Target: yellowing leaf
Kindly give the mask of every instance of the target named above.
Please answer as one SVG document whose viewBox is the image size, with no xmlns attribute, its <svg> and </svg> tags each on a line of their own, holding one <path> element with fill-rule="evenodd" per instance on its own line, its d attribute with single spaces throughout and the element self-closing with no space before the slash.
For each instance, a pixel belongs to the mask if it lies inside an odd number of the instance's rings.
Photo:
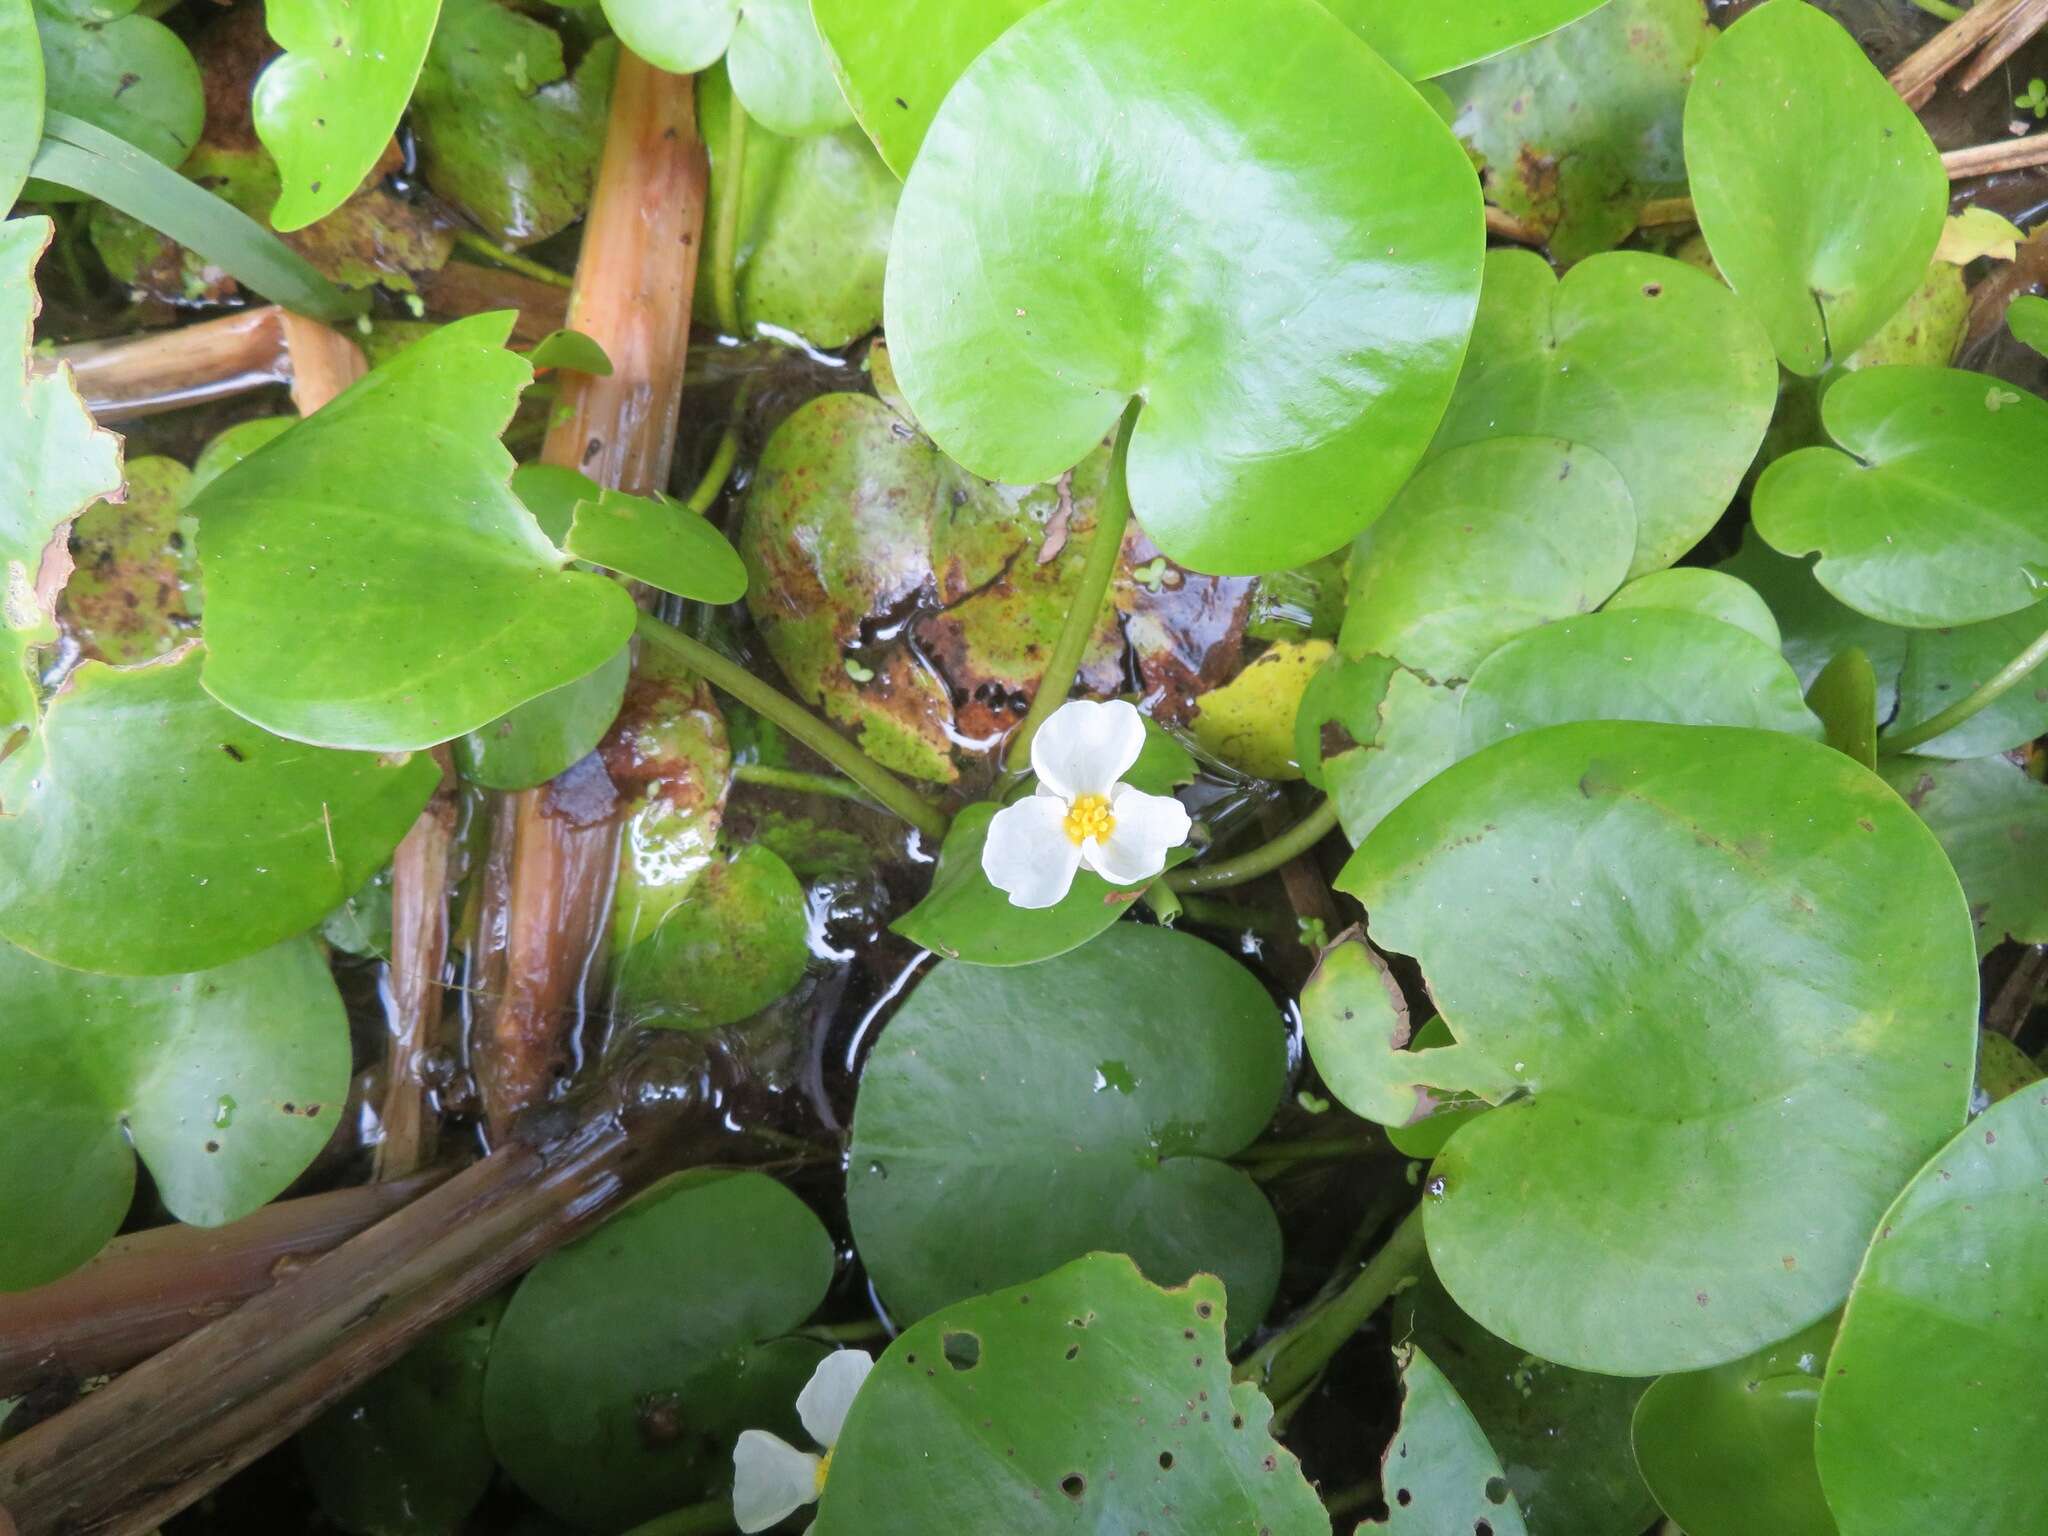
<svg viewBox="0 0 2048 1536">
<path fill-rule="evenodd" d="M 1337 649 L 1326 640 L 1277 642 L 1227 684 L 1203 695 L 1189 729 L 1199 744 L 1240 771 L 1269 779 L 1299 779 L 1302 775 L 1294 750 L 1294 718 L 1310 677 Z"/>
</svg>

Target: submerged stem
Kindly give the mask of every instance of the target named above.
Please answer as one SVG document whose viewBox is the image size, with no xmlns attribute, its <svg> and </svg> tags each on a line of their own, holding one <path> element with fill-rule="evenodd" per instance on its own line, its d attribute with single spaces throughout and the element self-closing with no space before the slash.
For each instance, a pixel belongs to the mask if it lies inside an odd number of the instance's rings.
<svg viewBox="0 0 2048 1536">
<path fill-rule="evenodd" d="M 737 782 L 798 793 L 829 796 L 872 805 L 872 799 L 859 785 L 844 779 L 827 775 L 747 763 L 734 766 L 733 778 Z"/>
<path fill-rule="evenodd" d="M 1276 870 L 1312 847 L 1338 826 L 1338 815 L 1334 800 L 1327 798 L 1285 832 L 1266 843 L 1224 863 L 1173 871 L 1163 878 L 1176 892 L 1185 893 L 1221 889 L 1243 884 Z"/>
<path fill-rule="evenodd" d="M 749 119 L 736 91 L 729 94 L 725 152 L 715 170 L 712 284 L 715 320 L 722 335 L 741 335 L 737 294 L 737 245 Z"/>
<path fill-rule="evenodd" d="M 462 230 L 455 235 L 457 245 L 507 269 L 552 286 L 567 289 L 573 287 L 573 280 L 568 276 L 520 254 L 500 247 L 476 231 Z"/>
<path fill-rule="evenodd" d="M 732 696 L 803 743 L 860 787 L 868 796 L 934 841 L 942 840 L 948 823 L 945 815 L 794 700 L 705 645 L 651 615 L 642 612 L 637 629 L 644 639 L 670 652 L 716 688 Z"/>
<path fill-rule="evenodd" d="M 1067 700 L 1114 575 L 1131 510 L 1126 475 L 1129 444 L 1141 403 L 1133 397 L 1119 424 L 1107 480 L 1097 504 L 1093 541 L 1073 600 L 1051 651 L 1030 706 L 1007 749 L 1005 765 L 1012 772 L 1023 772 L 1029 767 L 1031 742 L 1046 718 Z"/>
<path fill-rule="evenodd" d="M 1944 735 L 1988 707 L 2048 659 L 2048 631 L 2044 631 L 2019 654 L 1972 692 L 1916 726 L 1888 733 L 1880 740 L 1887 753 L 1904 752 Z"/>
<path fill-rule="evenodd" d="M 1235 1369 L 1235 1378 L 1256 1383 L 1272 1402 L 1286 1402 L 1307 1386 L 1335 1353 L 1394 1292 L 1401 1283 L 1418 1272 L 1424 1257 L 1423 1218 L 1419 1207 L 1408 1213 L 1383 1245 L 1341 1292 L 1271 1339 Z"/>
</svg>

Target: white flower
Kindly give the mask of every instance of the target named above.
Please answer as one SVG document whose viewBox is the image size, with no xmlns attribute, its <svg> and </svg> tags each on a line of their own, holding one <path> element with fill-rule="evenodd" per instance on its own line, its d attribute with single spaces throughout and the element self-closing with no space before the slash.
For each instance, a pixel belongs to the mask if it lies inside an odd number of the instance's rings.
<svg viewBox="0 0 2048 1536">
<path fill-rule="evenodd" d="M 981 857 L 984 874 L 1016 907 L 1052 907 L 1067 895 L 1078 868 L 1084 864 L 1111 883 L 1126 886 L 1147 883 L 1162 872 L 1168 850 L 1186 841 L 1192 825 L 1186 810 L 1173 798 L 1148 794 L 1118 781 L 1137 760 L 1145 740 L 1143 718 L 1130 703 L 1075 700 L 1063 705 L 1043 722 L 1031 744 L 1031 761 L 1038 780 L 1035 796 L 1001 809 L 991 821 Z"/>
<path fill-rule="evenodd" d="M 749 1429 L 740 1435 L 735 1448 L 734 1514 L 739 1530 L 748 1534 L 767 1530 L 823 1493 L 833 1449 L 855 1396 L 874 1364 L 864 1351 L 844 1349 L 825 1356 L 798 1397 L 796 1406 L 801 1423 L 823 1450 L 822 1455 L 800 1451 L 772 1433 Z"/>
</svg>

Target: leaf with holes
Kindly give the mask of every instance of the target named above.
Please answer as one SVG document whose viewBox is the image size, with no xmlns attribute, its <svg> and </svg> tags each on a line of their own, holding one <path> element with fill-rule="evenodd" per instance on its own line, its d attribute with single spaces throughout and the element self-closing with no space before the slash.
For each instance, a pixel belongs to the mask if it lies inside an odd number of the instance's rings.
<svg viewBox="0 0 2048 1536">
<path fill-rule="evenodd" d="M 1809 377 L 1856 350 L 1919 288 L 1940 238 L 1948 206 L 1948 179 L 1925 128 L 1841 24 L 1804 0 L 1768 0 L 1736 21 L 1708 50 L 1687 97 L 1683 127 L 1685 159 L 1700 228 L 1720 270 L 1761 321 L 1785 367 Z"/>
<path fill-rule="evenodd" d="M 649 1190 L 594 1232 L 542 1261 L 519 1285 L 492 1342 L 483 1393 L 484 1421 L 492 1449 L 513 1480 L 548 1511 L 582 1528 L 623 1529 L 678 1505 L 730 1493 L 733 1443 L 744 1428 L 766 1428 L 799 1440 L 793 1404 L 827 1346 L 793 1335 L 822 1301 L 835 1270 L 832 1238 L 804 1203 L 766 1174 L 695 1171 L 674 1176 Z"/>
<path fill-rule="evenodd" d="M 440 0 L 270 0 L 264 13 L 271 36 L 284 52 L 262 71 L 253 89 L 252 116 L 256 132 L 277 162 L 282 186 L 270 220 L 278 230 L 299 230 L 331 213 L 354 193 L 385 152 L 418 79 L 440 11 Z"/>
<path fill-rule="evenodd" d="M 1293 566 L 1336 549 L 1378 515 L 1413 468 L 1443 412 L 1472 325 L 1483 240 L 1479 195 L 1464 154 L 1441 120 L 1381 59 L 1311 0 L 1051 0 L 1008 30 L 961 75 L 934 121 L 902 192 L 884 296 L 893 365 L 920 424 L 952 459 L 990 479 L 1036 484 L 1079 462 L 1142 397 L 1128 458 L 1128 488 L 1137 519 L 1166 556 L 1197 570 L 1248 573 Z"/>
<path fill-rule="evenodd" d="M 1804 448 L 1775 461 L 1758 481 L 1752 501 L 1756 530 L 1775 548 L 1790 555 L 1821 554 L 1813 575 L 1840 602 L 1883 623 L 1912 627 L 1972 624 L 2003 616 L 2040 603 L 2040 581 L 2048 569 L 2048 510 L 2034 493 L 2032 476 L 2048 451 L 2048 403 L 1990 376 L 1952 369 L 1898 366 L 1860 370 L 1836 381 L 1822 400 L 1822 422 L 1836 446 Z"/>
<path fill-rule="evenodd" d="M 223 708 L 200 688 L 201 656 L 195 649 L 131 670 L 83 663 L 53 700 L 39 728 L 0 767 L 0 935 L 56 963 L 119 974 L 149 975 L 206 969 L 254 952 L 315 925 L 386 861 L 436 787 L 439 771 L 425 754 L 402 760 L 309 747 L 269 735 Z"/>
<path fill-rule="evenodd" d="M 327 405 L 209 483 L 191 502 L 207 596 L 205 685 L 223 704 L 273 732 L 307 742 L 390 752 L 417 750 L 473 731 L 527 701 L 595 670 L 624 646 L 634 626 L 635 605 L 621 586 L 601 576 L 570 569 L 510 488 L 511 457 L 497 440 L 531 374 L 527 361 L 502 348 L 513 317 L 501 311 L 448 324 L 373 371 Z"/>
<path fill-rule="evenodd" d="M 1160 1290 L 1122 1255 L 1095 1253 L 1010 1289 L 951 1303 L 896 1338 L 854 1398 L 820 1500 L 815 1536 L 897 1536 L 906 1531 L 1000 1530 L 1010 1536 L 1071 1531 L 1265 1532 L 1270 1536 L 1327 1536 L 1329 1520 L 1296 1461 L 1269 1433 L 1270 1406 L 1253 1385 L 1233 1385 L 1225 1339 L 1226 1289 L 1213 1275 L 1197 1274 L 1179 1289 Z"/>
<path fill-rule="evenodd" d="M 1976 928 L 1978 951 L 1984 954 L 2009 937 L 2024 943 L 2048 943 L 2048 789 L 2002 755 L 1947 762 L 1895 757 L 1884 759 L 1880 772 L 1935 833 L 1961 881 Z"/>
<path fill-rule="evenodd" d="M 2017 1531 L 2035 1529 L 2048 1498 L 2048 1463 L 2016 1428 L 2037 1416 L 2048 1359 L 2048 1194 L 2048 1093 L 2031 1087 L 1997 1103 L 1940 1150 L 1882 1216 L 1845 1310 L 1816 1415 L 1815 1443 L 1821 1481 L 1842 1536 L 1899 1536 L 1932 1530 Z"/>
<path fill-rule="evenodd" d="M 1514 736 L 1448 769 L 1382 821 L 1337 881 L 1368 908 L 1375 942 L 1415 957 L 1458 1046 L 1436 1055 L 1436 1089 L 1514 1083 L 1514 1098 L 1459 1128 L 1436 1162 L 1425 1221 L 1432 1263 L 1458 1304 L 1490 1330 L 1540 1356 L 1584 1369 L 1638 1375 L 1719 1365 L 1808 1324 L 1840 1303 L 1882 1203 L 1966 1112 L 1977 1003 L 1975 953 L 1962 894 L 1937 842 L 1881 780 L 1823 744 L 1776 732 L 1597 721 Z"/>
<path fill-rule="evenodd" d="M 1510 436 L 1560 438 L 1599 453 L 1624 481 L 1636 516 L 1627 574 L 1636 577 L 1669 565 L 1697 543 L 1726 509 L 1765 434 L 1777 397 L 1777 375 L 1768 340 L 1738 300 L 1709 276 L 1675 260 L 1634 251 L 1595 256 L 1573 267 L 1560 282 L 1535 253 L 1503 248 L 1490 252 L 1472 349 L 1430 453 Z"/>
<path fill-rule="evenodd" d="M 0 1208 L 8 1212 L 8 1241 L 0 1246 L 0 1290 L 38 1286 L 83 1263 L 117 1232 L 135 1196 L 135 1158 L 140 1155 L 166 1208 L 179 1220 L 214 1227 L 248 1214 L 276 1196 L 313 1160 L 338 1125 L 351 1081 L 349 1036 L 344 1006 L 313 943 L 298 938 L 214 970 L 140 980 L 99 976 L 51 965 L 11 946 L 0 945 L 0 995 L 7 999 L 6 1029 L 0 1032 L 0 1080 L 8 1085 L 7 1114 L 0 1118 Z"/>
<path fill-rule="evenodd" d="M 1482 1430 L 1452 1385 L 1420 1349 L 1411 1344 L 1396 1351 L 1401 1370 L 1403 1401 L 1400 1421 L 1381 1461 L 1381 1485 L 1390 1511 L 1387 1521 L 1362 1524 L 1359 1531 L 1384 1531 L 1389 1536 L 1460 1536 L 1469 1531 L 1478 1536 L 1527 1536 L 1520 1507 Z"/>
<path fill-rule="evenodd" d="M 1249 1176 L 1221 1162 L 1254 1140 L 1275 1108 L 1284 1076 L 1283 1042 L 1274 1006 L 1252 974 L 1221 951 L 1188 935 L 1125 924 L 1056 959 L 1000 971 L 949 960 L 934 967 L 888 1024 L 863 1070 L 848 1166 L 848 1211 L 858 1245 L 881 1298 L 899 1319 L 913 1319 L 1100 1248 L 1126 1252 L 1164 1284 L 1206 1269 L 1225 1276 L 1235 1297 L 1232 1339 L 1239 1342 L 1258 1326 L 1275 1291 L 1280 1253 L 1279 1224 Z"/>
</svg>

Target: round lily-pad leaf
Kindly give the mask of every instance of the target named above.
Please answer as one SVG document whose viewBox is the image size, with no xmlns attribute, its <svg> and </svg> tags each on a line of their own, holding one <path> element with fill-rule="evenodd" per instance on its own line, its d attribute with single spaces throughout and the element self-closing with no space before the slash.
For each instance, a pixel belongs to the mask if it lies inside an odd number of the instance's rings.
<svg viewBox="0 0 2048 1536">
<path fill-rule="evenodd" d="M 1537 1359 L 1486 1332 L 1458 1309 L 1432 1275 L 1426 1274 L 1395 1298 L 1393 1337 L 1413 1342 L 1454 1388 L 1495 1453 L 1531 1536 L 1640 1536 L 1657 1516 L 1655 1506 L 1636 1468 L 1630 1441 L 1630 1420 L 1645 1384 L 1640 1380 L 1586 1373 Z"/>
<path fill-rule="evenodd" d="M 124 500 L 96 502 L 77 517 L 70 532 L 73 572 L 58 600 L 59 619 L 89 657 L 117 664 L 150 660 L 188 637 L 197 629 L 201 603 L 189 524 L 181 525 L 182 504 L 191 476 L 185 466 L 168 457 L 147 456 L 129 460 L 124 470 Z"/>
<path fill-rule="evenodd" d="M 1340 654 L 1326 663 L 1305 691 L 1296 713 L 1297 753 L 1307 779 L 1330 793 L 1346 836 L 1357 845 L 1395 805 L 1455 760 L 1461 688 L 1436 683 L 1383 657 L 1370 655 L 1355 660 Z M 1313 773 L 1308 767 L 1319 753 L 1320 765 Z"/>
<path fill-rule="evenodd" d="M 2009 937 L 2025 943 L 2048 943 L 2048 789 L 2003 756 L 1945 762 L 1901 757 L 1886 758 L 1879 771 L 1934 832 L 1961 880 L 1975 926 L 1980 955 Z"/>
<path fill-rule="evenodd" d="M 1805 448 L 1773 462 L 1754 488 L 1753 513 L 1757 532 L 1784 554 L 1820 553 L 1813 575 L 1829 592 L 1853 609 L 1886 623 L 1911 627 L 1970 624 L 2000 617 L 2040 603 L 2040 579 L 2048 570 L 2048 510 L 2034 492 L 2034 478 L 2048 453 L 2048 403 L 1988 375 L 1933 367 L 1897 366 L 1861 370 L 1836 381 L 1822 400 L 1822 421 L 1837 447 Z"/>
<path fill-rule="evenodd" d="M 1778 624 L 1763 596 L 1739 578 L 1722 570 L 1698 567 L 1676 567 L 1640 576 L 1618 589 L 1603 607 L 1608 611 L 1627 609 L 1665 609 L 1693 613 L 1722 621 L 1753 634 L 1773 650 L 1780 650 L 1783 638 Z"/>
<path fill-rule="evenodd" d="M 527 700 L 592 672 L 626 645 L 636 612 L 624 588 L 604 577 L 570 569 L 510 488 L 511 457 L 497 440 L 531 374 L 527 361 L 502 348 L 513 318 L 502 311 L 451 323 L 403 351 L 318 411 L 212 481 L 192 500 L 207 596 L 205 686 L 230 709 L 278 734 L 313 743 L 391 752 L 417 750 L 475 730 Z"/>
<path fill-rule="evenodd" d="M 493 722 L 456 740 L 452 749 L 456 766 L 465 778 L 487 788 L 512 791 L 535 787 L 555 777 L 597 747 L 618 714 L 630 673 L 630 652 L 625 648 L 586 677 L 567 683 L 519 706 Z"/>
<path fill-rule="evenodd" d="M 1751 528 L 1745 531 L 1740 551 L 1715 569 L 1739 578 L 1765 599 L 1779 628 L 1783 653 L 1804 686 L 1810 686 L 1834 657 L 1851 648 L 1861 650 L 1870 661 L 1877 680 L 1876 718 L 1881 721 L 1891 718 L 1898 704 L 1897 681 L 1907 653 L 1908 631 L 1869 618 L 1840 603 L 1815 580 L 1811 563 L 1778 554 Z"/>
<path fill-rule="evenodd" d="M 1776 650 L 1746 631 L 1712 618 L 1670 610 L 1622 610 L 1564 620 L 1514 638 L 1486 659 L 1465 688 L 1460 715 L 1459 754 L 1465 756 L 1512 735 L 1573 721 L 1653 721 L 1686 725 L 1746 727 L 1820 738 L 1822 724 L 1805 705 L 1797 677 Z"/>
<path fill-rule="evenodd" d="M 280 168 L 281 190 L 270 216 L 275 229 L 298 230 L 329 214 L 354 193 L 384 153 L 417 81 L 442 7 L 439 0 L 274 0 L 264 8 L 269 34 L 284 51 L 256 79 L 251 106 L 254 129 Z"/>
<path fill-rule="evenodd" d="M 821 1303 L 834 1272 L 833 1241 L 815 1214 L 782 1185 L 760 1173 L 690 1172 L 658 1184 L 590 1235 L 542 1261 L 519 1286 L 492 1343 L 484 1384 L 484 1423 L 498 1460 L 519 1486 L 553 1514 L 583 1529 L 620 1530 L 674 1507 L 731 1491 L 733 1443 L 746 1428 L 766 1428 L 798 1441 L 794 1401 L 828 1346 L 792 1335 Z"/>
<path fill-rule="evenodd" d="M 1544 259 L 1526 250 L 1490 251 L 1470 355 L 1431 453 L 1505 436 L 1555 437 L 1599 452 L 1620 475 L 1633 501 L 1636 525 L 1627 574 L 1636 577 L 1669 565 L 1698 542 L 1726 509 L 1761 442 L 1777 401 L 1778 379 L 1768 340 L 1734 294 L 1707 274 L 1668 258 L 1630 251 L 1595 256 L 1574 266 L 1560 282 Z"/>
<path fill-rule="evenodd" d="M 2018 656 L 2048 628 L 2048 600 L 2012 614 L 1977 624 L 1905 632 L 1905 662 L 1898 676 L 1898 705 L 1894 725 L 1915 726 L 1971 693 Z M 1961 724 L 1909 750 L 1916 755 L 1957 759 L 1987 756 L 2019 747 L 2048 731 L 2048 663 L 2043 663 Z"/>
<path fill-rule="evenodd" d="M 2000 1101 L 1943 1147 L 1882 1216 L 1848 1302 L 1821 1393 L 1814 1434 L 1821 1481 L 1842 1536 L 1899 1536 L 1932 1530 L 2021 1531 L 2036 1529 L 2048 1497 L 2048 1464 L 2018 1427 L 2037 1420 L 2048 1359 L 2048 1211 L 2048 1092 L 2033 1086 Z"/>
<path fill-rule="evenodd" d="M 1594 450 L 1553 438 L 1499 437 L 1441 455 L 1417 473 L 1381 519 L 1352 550 L 1350 603 L 1339 639 L 1347 656 L 1385 655 L 1439 683 L 1463 681 L 1506 640 L 1540 625 L 1597 609 L 1625 578 L 1636 541 L 1636 522 L 1627 485 L 1611 463 Z"/>
<path fill-rule="evenodd" d="M 640 1024 L 689 1029 L 711 1028 L 748 1018 L 791 990 L 802 977 L 810 955 L 805 892 L 784 859 L 763 845 L 749 844 L 727 858 L 712 858 L 697 876 L 686 899 L 670 907 L 654 928 L 620 955 L 616 963 L 616 1007 Z"/>
<path fill-rule="evenodd" d="M 1453 766 L 1386 817 L 1338 879 L 1370 912 L 1376 941 L 1417 958 L 1457 1045 L 1429 1054 L 1434 1088 L 1475 1087 L 1506 1103 L 1460 1127 L 1434 1165 L 1426 1221 L 1431 1260 L 1449 1292 L 1484 1327 L 1542 1357 L 1585 1369 L 1641 1375 L 1719 1365 L 1805 1326 L 1840 1303 L 1877 1215 L 1911 1169 L 1960 1122 L 1969 1098 L 1977 995 L 1975 953 L 1961 892 L 1937 842 L 1878 777 L 1823 745 L 1777 732 L 1598 721 L 1517 735 Z"/>
<path fill-rule="evenodd" d="M 1199 1273 L 1178 1289 L 1160 1290 L 1121 1254 L 1086 1256 L 1013 1288 L 953 1303 L 897 1337 L 858 1391 L 834 1451 L 813 1531 L 816 1536 L 899 1536 L 905 1532 L 986 1530 L 1021 1536 L 1077 1531 L 1265 1532 L 1270 1536 L 1326 1536 L 1330 1521 L 1295 1458 L 1269 1435 L 1271 1408 L 1255 1386 L 1232 1384 L 1226 1341 L 1226 1289 L 1214 1276 Z"/>
<path fill-rule="evenodd" d="M 1814 1418 L 1826 1359 L 1839 1319 L 1832 1315 L 1791 1337 L 1737 1361 L 1705 1371 L 1664 1376 L 1651 1385 L 1637 1408 L 1633 1432 L 1637 1461 L 1659 1504 L 1691 1536 L 1837 1536 L 1815 1467 Z"/>
<path fill-rule="evenodd" d="M 876 329 L 881 322 L 883 281 L 900 184 L 860 132 L 852 127 L 792 138 L 755 125 L 746 134 L 734 261 L 740 326 L 749 335 L 762 326 L 793 332 L 816 348 L 839 348 Z M 722 69 L 701 75 L 697 88 L 699 123 L 716 181 L 728 164 L 731 87 Z M 706 314 L 712 312 L 713 262 L 699 264 L 696 304 Z"/>
<path fill-rule="evenodd" d="M 1935 148 L 1919 120 L 1841 24 L 1804 0 L 1767 0 L 1728 28 L 1699 65 L 1684 111 L 1684 152 L 1698 221 L 1716 265 L 1763 324 L 1784 366 L 1801 375 L 1818 375 L 1831 359 L 1843 359 L 1880 328 L 1920 285 L 1940 238 L 1948 204 L 1948 181 Z"/>
<path fill-rule="evenodd" d="M 492 1481 L 497 1466 L 482 1426 L 483 1377 L 491 1341 L 506 1304 L 502 1293 L 477 1303 L 430 1332 L 402 1358 L 330 1408 L 297 1436 L 298 1450 L 320 1508 L 345 1531 L 366 1536 L 449 1536 L 459 1530 Z"/>
<path fill-rule="evenodd" d="M 1258 1326 L 1275 1292 L 1280 1256 L 1278 1221 L 1249 1176 L 1221 1162 L 1257 1137 L 1278 1101 L 1286 1063 L 1274 1005 L 1253 975 L 1223 952 L 1186 934 L 1128 924 L 1112 928 L 1082 948 L 1030 967 L 995 969 L 947 960 L 932 970 L 885 1028 L 863 1071 L 848 1166 L 848 1209 L 857 1244 L 883 1302 L 905 1322 L 1101 1248 L 1127 1253 L 1163 1284 L 1206 1270 L 1225 1276 L 1234 1298 L 1231 1338 L 1241 1340 Z"/>
<path fill-rule="evenodd" d="M 636 54 L 663 69 L 680 74 L 699 74 L 724 56 L 733 87 L 750 116 L 780 135 L 805 135 L 845 126 L 853 120 L 805 0 L 603 0 L 604 12 L 622 42 Z"/>
<path fill-rule="evenodd" d="M 349 1086 L 350 1046 L 344 1006 L 313 943 L 299 938 L 211 971 L 138 980 L 95 975 L 54 965 L 0 944 L 0 995 L 6 998 L 6 1028 L 0 1031 L 0 1080 L 7 1083 L 7 1114 L 0 1118 L 0 1208 L 8 1213 L 8 1238 L 0 1247 L 0 1290 L 44 1284 L 85 1261 L 116 1233 L 133 1199 L 136 1155 L 142 1157 L 170 1214 L 194 1225 L 216 1226 L 250 1213 L 277 1195 L 313 1160 L 337 1126 Z"/>
<path fill-rule="evenodd" d="M 1422 1351 L 1412 1344 L 1398 1350 L 1403 1396 L 1401 1419 L 1381 1461 L 1381 1481 L 1389 1508 L 1388 1520 L 1361 1525 L 1358 1531 L 1385 1531 L 1390 1536 L 1461 1536 L 1468 1530 L 1499 1536 L 1527 1536 L 1518 1501 L 1485 1434 L 1453 1386 Z"/>
<path fill-rule="evenodd" d="M 315 748 L 274 737 L 224 709 L 200 687 L 201 655 L 189 651 L 129 670 L 83 663 L 53 700 L 39 728 L 0 768 L 0 937 L 57 963 L 118 974 L 147 975 L 206 969 L 264 948 L 315 925 L 386 861 L 436 787 L 439 771 L 426 754 L 400 759 Z"/>
<path fill-rule="evenodd" d="M 1027 484 L 1051 479 L 1088 454 L 1141 396 L 1127 470 L 1134 515 L 1166 556 L 1200 571 L 1258 572 L 1300 564 L 1339 547 L 1380 513 L 1417 462 L 1450 394 L 1477 300 L 1483 220 L 1469 161 L 1442 121 L 1384 62 L 1313 0 L 1051 0 L 1008 30 L 961 75 L 934 121 L 902 193 L 884 297 L 894 367 L 921 425 L 953 459 L 987 478 Z"/>
<path fill-rule="evenodd" d="M 47 110 L 79 117 L 168 166 L 180 164 L 198 141 L 206 118 L 201 73 L 182 39 L 152 15 L 137 14 L 140 0 L 34 0 L 45 80 Z M 32 181 L 29 196 L 64 201 L 77 200 L 77 193 Z"/>
<path fill-rule="evenodd" d="M 2007 321 L 2014 337 L 2036 352 L 2048 356 L 2048 299 L 2033 295 L 2022 295 L 2013 299 L 2007 311 Z"/>
</svg>

